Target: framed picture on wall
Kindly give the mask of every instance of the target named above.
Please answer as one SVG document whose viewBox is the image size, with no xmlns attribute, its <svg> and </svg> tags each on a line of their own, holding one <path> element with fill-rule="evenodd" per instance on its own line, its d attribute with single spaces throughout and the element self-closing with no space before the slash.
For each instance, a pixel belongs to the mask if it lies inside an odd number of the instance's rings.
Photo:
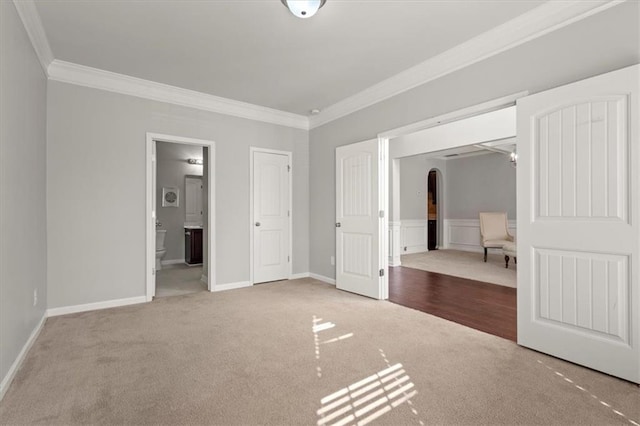
<svg viewBox="0 0 640 426">
<path fill-rule="evenodd" d="M 179 188 L 175 187 L 163 187 L 162 196 L 162 207 L 179 207 Z"/>
</svg>

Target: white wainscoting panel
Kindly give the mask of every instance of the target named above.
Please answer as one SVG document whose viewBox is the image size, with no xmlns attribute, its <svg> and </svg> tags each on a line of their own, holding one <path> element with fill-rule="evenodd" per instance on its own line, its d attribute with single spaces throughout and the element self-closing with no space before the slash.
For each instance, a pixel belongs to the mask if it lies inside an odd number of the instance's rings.
<svg viewBox="0 0 640 426">
<path fill-rule="evenodd" d="M 401 239 L 401 221 L 390 221 L 389 224 L 389 266 L 401 266 L 401 253 L 402 255 L 401 246 L 402 248 Z"/>
<path fill-rule="evenodd" d="M 537 321 L 549 321 L 561 326 L 615 340 L 628 343 L 630 322 L 628 308 L 629 276 L 628 255 L 618 255 L 546 249 L 534 249 L 534 272 L 537 277 L 534 282 Z"/>
<path fill-rule="evenodd" d="M 402 220 L 400 226 L 401 254 L 408 254 L 428 251 L 427 236 L 427 220 Z"/>
<path fill-rule="evenodd" d="M 476 252 L 484 252 L 480 240 L 480 225 L 478 219 L 444 219 L 444 226 L 443 247 L 446 249 L 451 249 Z M 516 220 L 508 220 L 508 227 L 510 234 L 516 236 Z"/>
</svg>

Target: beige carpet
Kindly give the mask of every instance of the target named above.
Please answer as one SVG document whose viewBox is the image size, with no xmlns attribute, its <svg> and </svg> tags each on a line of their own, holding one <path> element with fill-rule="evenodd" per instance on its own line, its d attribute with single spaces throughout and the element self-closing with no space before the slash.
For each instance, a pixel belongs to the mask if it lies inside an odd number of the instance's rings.
<svg viewBox="0 0 640 426">
<path fill-rule="evenodd" d="M 156 273 L 156 297 L 164 297 L 188 294 L 207 290 L 207 286 L 201 279 L 203 270 L 202 266 L 189 266 L 185 264 L 169 265 Z"/>
<path fill-rule="evenodd" d="M 505 268 L 504 255 L 489 253 L 487 263 L 483 263 L 483 254 L 454 250 L 435 250 L 423 253 L 410 254 L 401 256 L 401 262 L 402 266 L 475 280 L 516 288 L 517 274 L 517 267 L 511 258 L 509 268 Z"/>
<path fill-rule="evenodd" d="M 217 293 L 206 292 L 159 299 L 152 303 L 64 316 L 49 319 L 0 406 L 0 424 L 145 424 L 296 425 L 355 424 L 419 425 L 434 424 L 552 424 L 629 425 L 640 420 L 640 390 L 635 385 L 522 348 L 509 341 L 397 305 L 352 295 L 309 278 Z"/>
</svg>

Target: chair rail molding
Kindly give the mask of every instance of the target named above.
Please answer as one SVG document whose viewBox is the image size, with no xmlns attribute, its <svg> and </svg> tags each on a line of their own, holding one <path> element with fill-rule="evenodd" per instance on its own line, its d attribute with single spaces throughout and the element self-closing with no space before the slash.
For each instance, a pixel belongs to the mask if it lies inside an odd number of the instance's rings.
<svg viewBox="0 0 640 426">
<path fill-rule="evenodd" d="M 323 109 L 319 114 L 310 118 L 310 128 L 313 129 L 429 82 L 515 47 L 620 4 L 626 0 L 604 0 L 586 1 L 575 0 L 571 1 L 552 1 L 544 3 L 536 8 L 429 59 Z"/>
<path fill-rule="evenodd" d="M 445 219 L 443 223 L 444 230 L 443 237 L 443 249 L 450 249 L 482 253 L 483 249 L 481 245 L 480 236 L 480 226 L 479 219 Z M 514 236 L 516 235 L 517 225 L 517 220 L 508 220 L 508 227 L 509 233 Z"/>
</svg>

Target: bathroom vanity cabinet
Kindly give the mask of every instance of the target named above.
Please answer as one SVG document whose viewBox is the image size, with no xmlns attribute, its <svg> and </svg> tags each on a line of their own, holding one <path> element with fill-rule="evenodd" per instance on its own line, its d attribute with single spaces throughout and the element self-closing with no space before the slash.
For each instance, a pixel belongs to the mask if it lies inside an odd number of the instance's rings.
<svg viewBox="0 0 640 426">
<path fill-rule="evenodd" d="M 190 228 L 185 227 L 185 262 L 190 265 L 201 264 L 203 261 L 203 232 L 202 228 Z"/>
</svg>

